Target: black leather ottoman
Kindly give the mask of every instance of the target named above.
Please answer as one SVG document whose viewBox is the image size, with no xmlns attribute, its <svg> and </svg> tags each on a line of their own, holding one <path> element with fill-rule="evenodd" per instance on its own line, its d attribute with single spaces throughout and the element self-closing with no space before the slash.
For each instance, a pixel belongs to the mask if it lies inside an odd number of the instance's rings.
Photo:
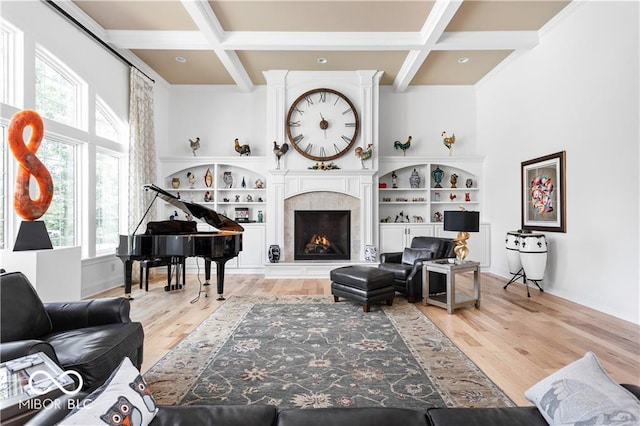
<svg viewBox="0 0 640 426">
<path fill-rule="evenodd" d="M 388 307 L 392 305 L 395 294 L 393 273 L 389 272 L 373 267 L 355 265 L 335 269 L 330 272 L 331 284 L 331 290 L 335 303 L 342 297 L 354 301 L 362 303 L 364 312 L 370 312 L 370 303 L 377 302 L 386 301 Z"/>
</svg>

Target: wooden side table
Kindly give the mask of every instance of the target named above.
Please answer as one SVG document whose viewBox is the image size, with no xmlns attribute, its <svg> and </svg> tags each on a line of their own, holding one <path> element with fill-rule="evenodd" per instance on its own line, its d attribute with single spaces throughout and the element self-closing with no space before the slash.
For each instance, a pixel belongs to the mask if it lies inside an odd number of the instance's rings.
<svg viewBox="0 0 640 426">
<path fill-rule="evenodd" d="M 480 277 L 480 262 L 467 261 L 451 263 L 448 258 L 442 260 L 428 261 L 423 264 L 422 272 L 423 274 L 423 301 L 425 305 L 431 304 L 439 307 L 446 308 L 448 314 L 453 314 L 454 310 L 460 307 L 470 305 L 475 305 L 476 309 L 480 307 L 481 290 Z M 473 298 L 463 293 L 456 293 L 455 278 L 456 273 L 474 272 L 473 285 Z M 429 295 L 429 271 L 446 274 L 446 294 Z"/>
</svg>

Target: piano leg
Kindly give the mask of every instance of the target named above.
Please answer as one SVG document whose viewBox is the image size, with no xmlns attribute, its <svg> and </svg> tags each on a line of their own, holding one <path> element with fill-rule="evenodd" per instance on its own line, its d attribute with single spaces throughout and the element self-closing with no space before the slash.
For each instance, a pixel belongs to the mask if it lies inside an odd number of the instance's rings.
<svg viewBox="0 0 640 426">
<path fill-rule="evenodd" d="M 205 261 L 205 283 L 202 285 L 207 286 L 211 285 L 210 284 L 211 274 L 211 260 L 205 258 L 204 263 Z"/>
<path fill-rule="evenodd" d="M 218 296 L 216 300 L 226 300 L 223 296 L 224 286 L 224 277 L 225 265 L 227 261 L 231 259 L 231 257 L 227 258 L 213 259 L 216 263 L 217 269 L 216 267 L 217 279 L 217 292 Z"/>
<path fill-rule="evenodd" d="M 133 297 L 131 296 L 132 278 L 132 268 L 133 260 L 123 260 L 124 264 L 124 274 L 125 294 L 125 298 L 130 299 L 128 300 L 133 300 Z"/>
</svg>

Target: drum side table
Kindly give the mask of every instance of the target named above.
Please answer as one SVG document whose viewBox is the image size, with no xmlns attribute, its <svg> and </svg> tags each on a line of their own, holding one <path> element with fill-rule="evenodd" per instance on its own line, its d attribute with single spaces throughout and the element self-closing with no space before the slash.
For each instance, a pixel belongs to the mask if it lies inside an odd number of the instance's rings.
<svg viewBox="0 0 640 426">
<path fill-rule="evenodd" d="M 448 258 L 442 260 L 428 261 L 423 264 L 423 301 L 425 305 L 431 304 L 439 307 L 446 308 L 448 314 L 453 314 L 454 310 L 460 307 L 470 305 L 475 305 L 476 309 L 480 307 L 481 292 L 480 273 L 480 262 L 467 261 L 451 263 Z M 446 274 L 446 285 L 447 289 L 446 294 L 429 295 L 429 271 Z M 455 277 L 457 273 L 473 272 L 473 297 L 467 295 L 463 293 L 456 293 Z"/>
</svg>

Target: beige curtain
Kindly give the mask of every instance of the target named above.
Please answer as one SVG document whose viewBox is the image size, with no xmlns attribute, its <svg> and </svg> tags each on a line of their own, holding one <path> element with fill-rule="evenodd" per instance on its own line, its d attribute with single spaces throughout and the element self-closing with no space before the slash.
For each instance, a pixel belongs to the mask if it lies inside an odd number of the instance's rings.
<svg viewBox="0 0 640 426">
<path fill-rule="evenodd" d="M 155 195 L 143 189 L 144 184 L 156 182 L 156 155 L 154 133 L 153 93 L 153 82 L 132 66 L 130 76 L 130 97 L 129 120 L 130 131 L 129 150 L 128 215 L 128 226 L 129 234 L 133 233 L 136 227 L 142 218 L 147 207 Z M 141 229 L 145 230 L 145 224 L 155 216 L 153 207 L 141 225 Z"/>
</svg>

